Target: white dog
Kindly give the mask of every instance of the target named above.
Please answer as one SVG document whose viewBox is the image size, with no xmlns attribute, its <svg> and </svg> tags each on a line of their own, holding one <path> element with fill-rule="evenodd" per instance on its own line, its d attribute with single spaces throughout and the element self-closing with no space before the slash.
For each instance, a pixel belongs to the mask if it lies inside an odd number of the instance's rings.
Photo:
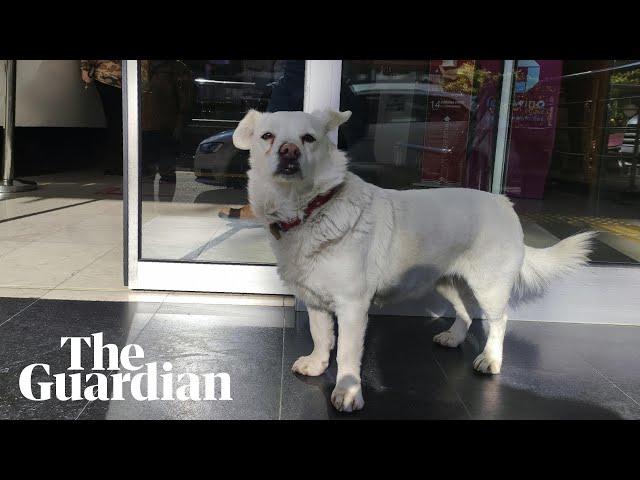
<svg viewBox="0 0 640 480">
<path fill-rule="evenodd" d="M 452 304 L 457 316 L 450 329 L 435 336 L 433 341 L 448 347 L 456 347 L 464 340 L 470 324 L 469 303 L 474 297 L 488 321 L 489 331 L 485 348 L 473 363 L 475 369 L 484 373 L 499 373 L 502 362 L 502 349 L 507 319 L 505 309 L 513 292 L 541 292 L 551 279 L 584 264 L 590 251 L 592 232 L 582 233 L 563 240 L 550 248 L 536 249 L 524 245 L 522 228 L 509 200 L 503 196 L 471 189 L 453 188 L 398 191 L 379 188 L 347 172 L 347 158 L 326 135 L 350 118 L 351 112 L 322 111 L 311 114 L 300 112 L 261 113 L 251 110 L 241 121 L 233 136 L 235 147 L 250 150 L 249 199 L 255 213 L 272 231 L 271 243 L 277 259 L 279 275 L 307 305 L 314 350 L 294 363 L 293 370 L 303 375 L 318 376 L 325 371 L 335 342 L 332 314 L 336 314 L 338 323 L 337 380 L 330 400 L 339 411 L 353 411 L 363 408 L 360 370 L 370 303 L 421 295 L 433 287 Z"/>
</svg>

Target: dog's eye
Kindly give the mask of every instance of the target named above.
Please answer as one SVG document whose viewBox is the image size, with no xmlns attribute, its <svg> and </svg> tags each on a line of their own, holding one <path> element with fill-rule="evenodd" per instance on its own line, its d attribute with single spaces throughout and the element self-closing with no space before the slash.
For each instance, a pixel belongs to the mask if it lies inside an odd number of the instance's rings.
<svg viewBox="0 0 640 480">
<path fill-rule="evenodd" d="M 310 134 L 305 134 L 305 135 L 301 137 L 302 141 L 306 143 L 311 143 L 316 141 L 315 137 L 314 137 Z"/>
<path fill-rule="evenodd" d="M 275 137 L 274 136 L 272 133 L 268 132 L 266 132 L 260 137 L 265 140 L 269 140 Z"/>
</svg>

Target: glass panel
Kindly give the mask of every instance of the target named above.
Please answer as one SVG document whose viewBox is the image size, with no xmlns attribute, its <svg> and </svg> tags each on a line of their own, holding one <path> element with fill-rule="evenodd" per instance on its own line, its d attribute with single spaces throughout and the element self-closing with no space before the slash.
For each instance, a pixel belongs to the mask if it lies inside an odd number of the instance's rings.
<svg viewBox="0 0 640 480">
<path fill-rule="evenodd" d="M 503 65 L 501 60 L 369 60 L 365 61 L 344 61 L 342 71 L 341 109 L 353 111 L 352 119 L 340 128 L 338 146 L 349 153 L 351 170 L 366 180 L 382 187 L 400 189 L 411 188 L 466 187 L 486 190 L 490 188 L 495 147 L 498 105 L 500 96 Z"/>
<path fill-rule="evenodd" d="M 144 60 L 140 62 L 141 140 L 140 190 L 142 203 L 141 259 L 193 262 L 215 262 L 253 264 L 275 264 L 265 229 L 253 219 L 247 204 L 246 175 L 248 168 L 248 152 L 236 149 L 232 142 L 233 129 L 251 107 L 260 111 L 303 110 L 305 60 Z"/>
<path fill-rule="evenodd" d="M 640 193 L 638 189 L 638 111 L 640 104 L 640 61 L 633 60 L 518 60 L 516 66 L 516 78 L 511 108 L 511 126 L 504 190 L 513 200 L 523 221 L 526 242 L 534 246 L 545 246 L 580 231 L 595 230 L 600 231 L 592 262 L 637 263 L 640 259 Z"/>
</svg>

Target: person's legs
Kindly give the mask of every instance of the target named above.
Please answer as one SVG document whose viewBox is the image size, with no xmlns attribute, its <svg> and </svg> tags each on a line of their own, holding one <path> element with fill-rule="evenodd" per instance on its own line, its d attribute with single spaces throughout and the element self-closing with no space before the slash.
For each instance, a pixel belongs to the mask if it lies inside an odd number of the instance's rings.
<svg viewBox="0 0 640 480">
<path fill-rule="evenodd" d="M 122 175 L 122 138 L 123 132 L 122 125 L 122 92 L 120 88 L 96 81 L 95 84 L 101 99 L 106 120 L 107 126 L 107 143 L 105 146 L 105 162 L 106 174 L 115 174 Z"/>
<path fill-rule="evenodd" d="M 179 152 L 179 142 L 173 138 L 172 134 L 168 132 L 161 132 L 161 145 L 162 151 L 158 161 L 158 171 L 161 181 L 172 183 L 171 182 L 175 183 L 176 179 L 176 169 L 177 159 Z"/>
</svg>

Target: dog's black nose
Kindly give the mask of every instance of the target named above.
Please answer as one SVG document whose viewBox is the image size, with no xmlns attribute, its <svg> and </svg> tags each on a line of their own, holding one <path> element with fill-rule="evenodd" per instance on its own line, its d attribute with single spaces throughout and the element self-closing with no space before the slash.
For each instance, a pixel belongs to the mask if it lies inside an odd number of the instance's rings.
<svg viewBox="0 0 640 480">
<path fill-rule="evenodd" d="M 288 160 L 297 160 L 300 156 L 300 151 L 298 147 L 292 143 L 284 143 L 279 150 L 279 154 L 280 158 Z"/>
</svg>

